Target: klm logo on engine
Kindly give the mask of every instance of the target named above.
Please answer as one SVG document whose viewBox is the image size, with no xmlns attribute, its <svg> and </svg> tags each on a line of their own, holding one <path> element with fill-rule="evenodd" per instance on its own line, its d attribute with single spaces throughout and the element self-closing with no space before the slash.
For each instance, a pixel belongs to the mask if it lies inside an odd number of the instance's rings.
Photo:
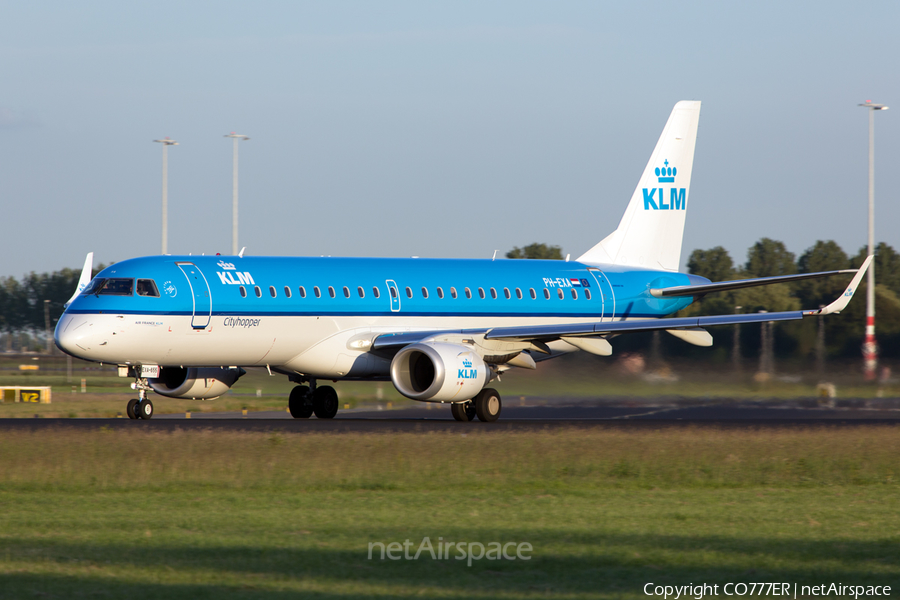
<svg viewBox="0 0 900 600">
<path fill-rule="evenodd" d="M 472 368 L 472 361 L 468 359 L 463 359 L 462 363 L 464 368 L 458 370 L 458 379 L 477 379 L 477 369 Z"/>
<path fill-rule="evenodd" d="M 657 188 L 643 188 L 644 210 L 686 210 L 686 188 L 680 188 L 672 187 L 668 188 L 668 203 L 666 200 L 666 188 L 661 187 Z M 663 168 L 658 167 L 654 169 L 659 183 L 675 183 L 675 179 L 677 175 L 677 168 L 669 166 L 669 161 L 665 160 Z"/>
</svg>

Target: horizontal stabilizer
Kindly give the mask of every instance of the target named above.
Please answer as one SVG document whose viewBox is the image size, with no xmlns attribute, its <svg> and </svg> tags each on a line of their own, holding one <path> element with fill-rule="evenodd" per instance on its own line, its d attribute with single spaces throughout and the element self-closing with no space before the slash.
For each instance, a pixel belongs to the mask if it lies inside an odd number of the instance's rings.
<svg viewBox="0 0 900 600">
<path fill-rule="evenodd" d="M 842 274 L 849 274 L 858 273 L 857 269 L 846 269 L 833 271 L 799 274 L 717 282 L 709 284 L 667 287 L 650 289 L 651 295 L 658 298 L 667 297 L 690 296 L 699 296 L 711 293 L 751 287 L 825 277 Z"/>
</svg>

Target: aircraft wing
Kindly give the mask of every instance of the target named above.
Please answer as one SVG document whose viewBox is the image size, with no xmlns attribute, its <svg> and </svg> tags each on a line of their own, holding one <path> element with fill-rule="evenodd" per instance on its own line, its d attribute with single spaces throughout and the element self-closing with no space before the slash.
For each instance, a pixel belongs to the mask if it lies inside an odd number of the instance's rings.
<svg viewBox="0 0 900 600">
<path fill-rule="evenodd" d="M 655 297 L 700 296 L 715 292 L 765 285 L 825 277 L 841 274 L 858 273 L 857 269 L 840 270 L 759 278 L 718 282 L 702 285 L 675 286 L 664 288 L 653 288 L 648 291 Z"/>
<path fill-rule="evenodd" d="M 427 340 L 439 336 L 465 336 L 482 337 L 486 340 L 536 343 L 540 349 L 547 342 L 566 337 L 603 337 L 610 334 L 659 330 L 691 330 L 711 326 L 793 320 L 799 320 L 806 316 L 823 315 L 842 312 L 851 299 L 873 258 L 869 256 L 859 269 L 800 275 L 800 279 L 852 272 L 856 274 L 840 297 L 827 306 L 820 309 L 746 314 L 737 314 L 691 317 L 679 317 L 617 321 L 545 325 L 530 325 L 481 329 L 418 330 L 378 334 L 372 341 L 370 349 L 376 351 L 394 352 L 407 345 Z M 793 276 L 764 278 L 769 283 L 777 283 L 797 277 Z M 749 285 L 764 285 L 759 278 Z M 685 288 L 712 287 L 717 283 L 710 286 L 680 286 Z M 695 292 L 679 295 L 695 295 Z M 723 283 L 744 283 L 742 281 Z"/>
<path fill-rule="evenodd" d="M 820 309 L 764 313 L 668 318 L 569 324 L 491 328 L 485 335 L 485 339 L 506 340 L 533 340 L 546 341 L 566 336 L 604 336 L 608 334 L 657 330 L 694 329 L 707 326 L 765 322 L 801 319 L 806 316 L 824 315 L 841 312 L 848 304 L 870 264 L 874 256 L 869 256 L 858 270 L 850 283 L 841 296 L 830 304 Z"/>
</svg>

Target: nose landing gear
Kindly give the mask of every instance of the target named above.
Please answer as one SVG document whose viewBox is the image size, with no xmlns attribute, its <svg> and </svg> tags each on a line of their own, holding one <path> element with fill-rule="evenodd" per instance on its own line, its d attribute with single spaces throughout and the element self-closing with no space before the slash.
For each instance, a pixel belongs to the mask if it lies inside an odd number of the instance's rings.
<svg viewBox="0 0 900 600">
<path fill-rule="evenodd" d="M 138 378 L 132 385 L 132 389 L 138 390 L 139 398 L 129 400 L 126 407 L 126 413 L 129 419 L 143 419 L 147 420 L 151 419 L 154 413 L 154 409 L 152 403 L 147 397 L 147 390 L 150 388 L 145 378 Z"/>
</svg>

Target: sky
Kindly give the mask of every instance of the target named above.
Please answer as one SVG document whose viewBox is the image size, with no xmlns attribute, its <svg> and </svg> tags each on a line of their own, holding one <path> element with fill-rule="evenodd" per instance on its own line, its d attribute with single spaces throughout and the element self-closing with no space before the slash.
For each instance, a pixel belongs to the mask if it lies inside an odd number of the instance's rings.
<svg viewBox="0 0 900 600">
<path fill-rule="evenodd" d="M 231 251 L 232 141 L 222 136 L 234 131 L 252 138 L 240 143 L 240 245 L 254 255 L 485 257 L 535 242 L 558 245 L 575 258 L 615 229 L 673 105 L 680 100 L 703 101 L 681 262 L 696 248 L 725 247 L 737 263 L 744 263 L 748 247 L 764 236 L 783 241 L 798 256 L 818 240 L 834 240 L 852 255 L 867 242 L 868 115 L 857 105 L 869 99 L 896 108 L 876 114 L 876 239 L 900 249 L 900 199 L 894 179 L 900 159 L 899 2 L 878 0 L 857 4 L 842 2 L 342 2 L 259 1 L 255 2 L 0 2 L 0 277 L 79 267 L 90 250 L 97 264 L 157 253 L 161 250 L 161 145 L 151 141 L 168 136 L 180 143 L 169 149 L 169 253 L 208 253 Z"/>
</svg>

